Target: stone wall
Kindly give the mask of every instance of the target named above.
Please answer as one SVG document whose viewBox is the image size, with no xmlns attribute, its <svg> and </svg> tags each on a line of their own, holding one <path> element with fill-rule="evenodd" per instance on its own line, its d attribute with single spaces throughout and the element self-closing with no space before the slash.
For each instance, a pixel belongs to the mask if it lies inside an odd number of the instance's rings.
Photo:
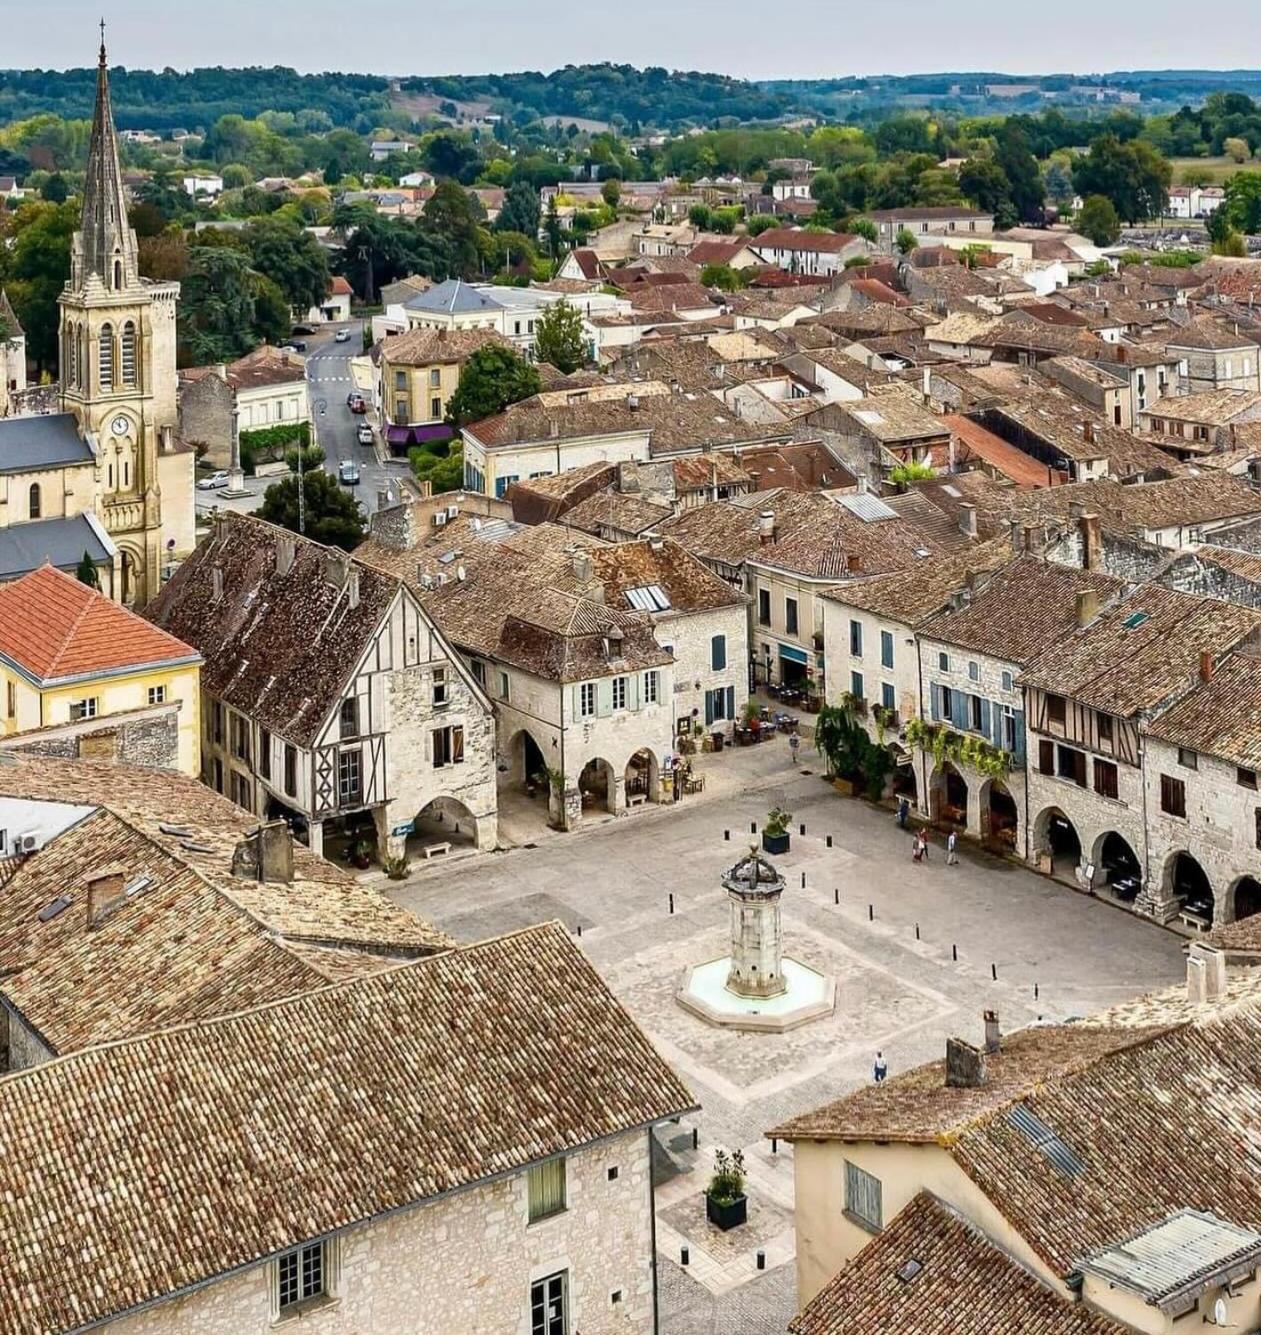
<svg viewBox="0 0 1261 1335">
<path fill-rule="evenodd" d="M 231 446 L 231 419 L 234 397 L 231 387 L 217 374 L 209 374 L 198 379 L 181 383 L 179 395 L 179 417 L 178 434 L 183 441 L 194 446 L 206 462 L 220 468 L 229 467 Z"/>
<path fill-rule="evenodd" d="M 26 1024 L 13 1011 L 6 1011 L 8 1071 L 19 1071 L 50 1061 L 53 1054 Z"/>
<path fill-rule="evenodd" d="M 1178 591 L 1204 596 L 1261 610 L 1261 584 L 1211 562 L 1212 548 L 1206 550 L 1209 561 L 1203 561 L 1194 555 L 1189 554 L 1173 562 L 1161 576 L 1159 582 Z"/>
<path fill-rule="evenodd" d="M 737 718 L 748 697 L 748 617 L 746 607 L 742 604 L 710 611 L 684 614 L 659 621 L 654 628 L 657 642 L 672 649 L 675 658 L 671 713 L 676 729 L 680 719 L 690 718 L 704 726 L 706 718 L 706 692 L 733 687 L 734 714 Z M 712 642 L 715 635 L 725 636 L 725 667 L 715 670 L 712 666 Z M 709 730 L 722 726 L 729 734 L 731 719 L 717 721 Z"/>
<path fill-rule="evenodd" d="M 650 1335 L 654 1328 L 650 1163 L 647 1132 L 635 1132 L 567 1157 L 567 1210 L 534 1224 L 528 1222 L 525 1174 L 461 1192 L 432 1204 L 395 1213 L 351 1230 L 335 1243 L 333 1300 L 304 1311 L 297 1325 L 306 1335 L 391 1335 L 420 1330 L 456 1335 L 530 1335 L 530 1283 L 563 1270 L 568 1273 L 569 1331 L 586 1335 Z M 275 1264 L 270 1261 L 109 1325 L 119 1335 L 238 1335 L 270 1329 L 274 1321 Z"/>
<path fill-rule="evenodd" d="M 167 769 L 180 769 L 178 706 L 165 705 L 124 718 L 108 717 L 93 724 L 72 724 L 42 729 L 32 734 L 15 734 L 0 743 L 0 748 L 28 754 L 62 758 L 104 760 Z"/>
</svg>

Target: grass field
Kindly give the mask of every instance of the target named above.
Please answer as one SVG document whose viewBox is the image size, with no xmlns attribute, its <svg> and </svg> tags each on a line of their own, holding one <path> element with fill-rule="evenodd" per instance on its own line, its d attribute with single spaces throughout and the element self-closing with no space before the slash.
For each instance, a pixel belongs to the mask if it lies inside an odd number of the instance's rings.
<svg viewBox="0 0 1261 1335">
<path fill-rule="evenodd" d="M 1223 156 L 1211 158 L 1171 158 L 1170 162 L 1173 172 L 1173 183 L 1177 185 L 1195 183 L 1222 185 L 1228 177 L 1241 170 L 1261 171 L 1261 160 L 1254 159 L 1244 164 L 1238 164 L 1232 159 Z"/>
</svg>

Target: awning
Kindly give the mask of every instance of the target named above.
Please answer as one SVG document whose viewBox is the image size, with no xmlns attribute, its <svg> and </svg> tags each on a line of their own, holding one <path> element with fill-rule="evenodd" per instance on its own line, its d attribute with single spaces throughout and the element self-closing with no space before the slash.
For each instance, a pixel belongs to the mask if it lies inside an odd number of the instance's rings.
<svg viewBox="0 0 1261 1335">
<path fill-rule="evenodd" d="M 807 652 L 798 648 L 780 643 L 779 648 L 779 655 L 781 659 L 786 659 L 804 665 L 809 665 L 809 656 Z"/>
<path fill-rule="evenodd" d="M 408 447 L 428 442 L 449 440 L 453 435 L 453 430 L 447 423 L 436 423 L 425 425 L 405 425 L 387 424 L 385 428 L 385 440 L 391 446 Z"/>
</svg>

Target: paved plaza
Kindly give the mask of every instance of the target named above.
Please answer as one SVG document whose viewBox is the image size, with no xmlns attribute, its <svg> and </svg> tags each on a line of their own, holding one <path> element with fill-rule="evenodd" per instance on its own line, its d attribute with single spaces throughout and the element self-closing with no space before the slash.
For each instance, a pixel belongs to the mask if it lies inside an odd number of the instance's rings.
<svg viewBox="0 0 1261 1335">
<path fill-rule="evenodd" d="M 783 742 L 698 759 L 708 778 L 705 795 L 673 808 L 648 808 L 528 847 L 428 867 L 386 892 L 396 901 L 468 941 L 557 918 L 577 934 L 594 965 L 694 1092 L 702 1108 L 695 1120 L 662 1135 L 657 1197 L 663 1327 L 667 1335 L 702 1335 L 709 1330 L 782 1331 L 794 1310 L 791 1149 L 764 1140 L 765 1128 L 867 1082 L 877 1048 L 893 1073 L 942 1056 L 949 1034 L 979 1039 L 982 1008 L 997 1007 L 1004 1030 L 1089 1013 L 1184 976 L 1182 942 L 1163 929 L 1014 865 L 968 850 L 953 868 L 936 845 L 926 865 L 911 862 L 909 837 L 886 810 L 841 797 L 810 768 L 815 758 L 808 743 L 794 771 Z M 728 906 L 719 876 L 749 849 L 770 805 L 793 811 L 792 848 L 776 862 L 788 883 L 782 901 L 785 952 L 836 978 L 835 1014 L 780 1036 L 713 1028 L 678 1006 L 673 995 L 685 966 L 727 954 Z M 701 1192 L 717 1147 L 743 1147 L 749 1168 L 750 1222 L 727 1236 L 706 1225 Z"/>
</svg>

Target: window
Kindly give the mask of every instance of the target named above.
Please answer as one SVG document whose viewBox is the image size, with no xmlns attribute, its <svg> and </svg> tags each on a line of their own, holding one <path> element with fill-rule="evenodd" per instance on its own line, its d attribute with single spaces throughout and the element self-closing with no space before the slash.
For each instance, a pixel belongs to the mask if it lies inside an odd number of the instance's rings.
<svg viewBox="0 0 1261 1335">
<path fill-rule="evenodd" d="M 769 590 L 758 588 L 758 616 L 759 624 L 766 626 L 771 626 L 770 595 Z"/>
<path fill-rule="evenodd" d="M 627 686 L 628 678 L 624 676 L 612 678 L 612 706 L 614 710 L 625 710 L 627 706 Z"/>
<path fill-rule="evenodd" d="M 882 1185 L 880 1180 L 846 1159 L 845 1164 L 845 1189 L 844 1212 L 847 1217 L 874 1234 L 882 1229 Z"/>
<path fill-rule="evenodd" d="M 1198 770 L 1198 754 L 1193 750 L 1179 746 L 1178 755 L 1178 762 L 1181 767 L 1194 770 Z"/>
<path fill-rule="evenodd" d="M 430 402 L 430 416 L 434 421 L 442 417 L 442 409 L 441 398 L 437 396 L 432 396 Z"/>
<path fill-rule="evenodd" d="M 126 386 L 136 386 L 136 329 L 133 322 L 129 321 L 123 327 L 120 352 L 122 383 Z"/>
<path fill-rule="evenodd" d="M 954 720 L 955 712 L 954 704 L 955 694 L 949 687 L 939 686 L 941 718 L 949 722 Z"/>
<path fill-rule="evenodd" d="M 432 368 L 429 372 L 429 378 L 428 382 L 431 389 L 435 389 L 440 388 L 441 382 L 441 373 L 439 368 Z"/>
<path fill-rule="evenodd" d="M 464 728 L 460 725 L 454 725 L 433 730 L 433 767 L 437 769 L 452 764 L 461 764 L 464 760 Z"/>
<path fill-rule="evenodd" d="M 1185 793 L 1185 785 L 1182 780 L 1165 775 L 1161 775 L 1161 809 L 1164 813 L 1185 819 L 1186 814 Z"/>
<path fill-rule="evenodd" d="M 1094 791 L 1101 796 L 1115 800 L 1118 798 L 1118 771 L 1115 763 L 1095 758 L 1094 763 Z"/>
<path fill-rule="evenodd" d="M 296 748 L 290 744 L 286 744 L 284 750 L 283 775 L 283 784 L 286 795 L 293 796 L 297 794 L 297 778 L 296 774 L 297 764 Z"/>
<path fill-rule="evenodd" d="M 1066 702 L 1063 696 L 1048 693 L 1045 698 L 1048 722 L 1063 727 L 1066 722 Z"/>
<path fill-rule="evenodd" d="M 980 680 L 980 671 L 979 664 L 975 661 L 969 661 L 968 668 L 968 676 L 971 681 L 976 682 Z"/>
<path fill-rule="evenodd" d="M 500 671 L 499 676 L 499 698 L 505 702 L 509 700 L 510 696 L 510 686 L 508 674 L 504 671 Z"/>
<path fill-rule="evenodd" d="M 972 730 L 978 732 L 984 731 L 983 711 L 981 697 L 971 694 L 968 698 L 969 710 L 969 725 Z"/>
<path fill-rule="evenodd" d="M 338 752 L 338 789 L 339 805 L 357 805 L 362 799 L 362 754 L 360 748 L 352 748 Z"/>
<path fill-rule="evenodd" d="M 862 657 L 863 651 L 863 628 L 861 622 L 851 619 L 849 623 L 850 649 L 851 656 Z"/>
<path fill-rule="evenodd" d="M 28 518 L 33 520 L 41 518 L 42 513 L 40 484 L 32 483 L 29 488 L 28 495 Z"/>
<path fill-rule="evenodd" d="M 1000 738 L 1002 748 L 1013 754 L 1017 751 L 1017 734 L 1016 717 L 1014 707 L 1007 705 L 1000 706 L 1001 726 Z"/>
<path fill-rule="evenodd" d="M 798 601 L 793 598 L 785 598 L 785 629 L 788 634 L 795 635 L 798 631 Z"/>
<path fill-rule="evenodd" d="M 247 719 L 233 713 L 230 717 L 230 728 L 231 748 L 233 755 L 248 762 L 250 758 L 250 724 Z"/>
<path fill-rule="evenodd" d="M 237 805 L 247 810 L 252 810 L 251 787 L 248 778 L 233 771 L 230 775 L 230 797 Z"/>
<path fill-rule="evenodd" d="M 224 738 L 224 709 L 221 702 L 214 701 L 211 707 L 211 735 L 214 742 L 222 745 Z"/>
<path fill-rule="evenodd" d="M 326 1243 L 314 1242 L 282 1254 L 277 1260 L 278 1308 L 282 1314 L 303 1303 L 325 1296 L 328 1292 Z"/>
<path fill-rule="evenodd" d="M 15 718 L 17 713 L 16 686 L 13 681 L 6 682 L 6 714 L 9 719 Z M 1255 787 L 1255 779 L 1252 786 Z"/>
<path fill-rule="evenodd" d="M 566 1208 L 566 1161 L 562 1156 L 530 1167 L 527 1171 L 528 1218 L 531 1223 L 563 1212 Z"/>
<path fill-rule="evenodd" d="M 1057 773 L 1060 778 L 1067 779 L 1084 788 L 1087 782 L 1086 765 L 1087 759 L 1086 754 L 1071 747 L 1059 746 L 1057 750 Z"/>
<path fill-rule="evenodd" d="M 888 711 L 894 711 L 896 706 L 896 695 L 894 686 L 891 683 L 885 682 L 881 686 L 881 699 L 882 707 Z"/>
<path fill-rule="evenodd" d="M 160 685 L 147 688 L 147 701 L 149 705 L 155 705 L 164 703 L 166 699 L 166 685 Z"/>
<path fill-rule="evenodd" d="M 596 710 L 596 684 L 592 682 L 580 684 L 579 693 L 579 713 L 582 718 L 594 717 Z"/>
<path fill-rule="evenodd" d="M 1255 822 L 1255 842 L 1258 849 L 1261 849 L 1261 808 L 1257 808 L 1254 814 Z"/>
<path fill-rule="evenodd" d="M 865 698 L 864 693 L 864 681 L 863 674 L 858 672 L 851 672 L 851 694 L 855 700 L 861 700 Z"/>
<path fill-rule="evenodd" d="M 881 630 L 881 663 L 884 668 L 892 670 L 894 664 L 894 644 L 892 631 Z"/>
<path fill-rule="evenodd" d="M 259 737 L 259 746 L 258 767 L 260 775 L 265 779 L 271 780 L 271 733 L 266 729 L 260 728 Z"/>
<path fill-rule="evenodd" d="M 407 373 L 403 370 L 396 370 L 394 377 L 394 387 L 396 392 L 406 392 L 407 388 Z"/>
<path fill-rule="evenodd" d="M 655 670 L 651 670 L 644 673 L 643 684 L 643 704 L 657 704 L 659 699 L 659 673 Z"/>
<path fill-rule="evenodd" d="M 96 718 L 98 711 L 98 698 L 90 697 L 77 701 L 73 701 L 70 705 L 69 717 L 71 722 Z"/>
<path fill-rule="evenodd" d="M 444 706 L 448 703 L 447 694 L 448 684 L 446 667 L 437 667 L 433 670 L 432 679 L 432 697 L 434 706 Z"/>
<path fill-rule="evenodd" d="M 1101 711 L 1096 711 L 1096 725 L 1098 742 L 1101 749 L 1111 750 L 1114 744 L 1113 720 L 1111 716 Z"/>
<path fill-rule="evenodd" d="M 711 638 L 711 670 L 716 671 L 721 671 L 725 669 L 727 664 L 726 651 L 726 635 L 716 635 Z"/>
<path fill-rule="evenodd" d="M 947 652 L 939 652 L 938 656 L 939 670 L 946 672 L 950 672 L 950 660 Z"/>
<path fill-rule="evenodd" d="M 562 1271 L 532 1283 L 530 1292 L 531 1304 L 531 1335 L 568 1335 L 567 1272 Z"/>
<path fill-rule="evenodd" d="M 98 343 L 98 378 L 101 391 L 112 391 L 114 378 L 113 359 L 114 348 L 112 324 L 106 323 L 101 327 Z"/>
<path fill-rule="evenodd" d="M 223 765 L 221 759 L 215 758 L 213 762 L 212 770 L 213 774 L 213 786 L 215 791 L 222 794 L 224 790 L 223 777 Z"/>
<path fill-rule="evenodd" d="M 1237 771 L 1237 785 L 1256 791 L 1258 786 L 1257 771 L 1240 767 Z M 10 711 L 10 717 L 14 716 L 11 704 Z M 12 683 L 9 689 L 12 693 Z"/>
<path fill-rule="evenodd" d="M 477 659 L 471 660 L 471 667 L 474 678 L 480 686 L 485 687 L 486 681 L 486 666 L 483 660 Z"/>
<path fill-rule="evenodd" d="M 1053 776 L 1055 768 L 1055 748 L 1053 743 L 1047 740 L 1039 740 L 1039 761 L 1038 768 L 1040 773 L 1047 776 Z"/>
<path fill-rule="evenodd" d="M 340 738 L 345 739 L 351 739 L 359 736 L 359 713 L 357 697 L 350 697 L 342 701 L 340 709 Z"/>
</svg>

